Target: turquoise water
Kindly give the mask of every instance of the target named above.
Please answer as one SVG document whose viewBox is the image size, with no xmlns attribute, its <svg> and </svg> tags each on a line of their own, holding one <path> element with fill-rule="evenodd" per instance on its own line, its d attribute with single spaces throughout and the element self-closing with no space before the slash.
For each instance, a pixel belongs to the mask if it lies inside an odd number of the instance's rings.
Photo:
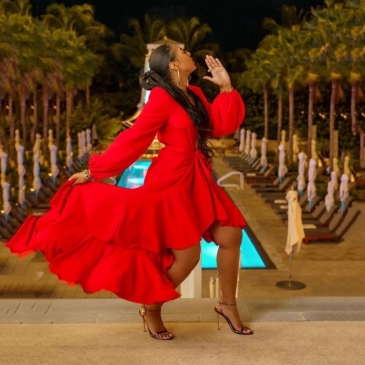
<svg viewBox="0 0 365 365">
<path fill-rule="evenodd" d="M 132 189 L 143 185 L 145 174 L 152 161 L 144 160 L 139 160 L 125 171 L 119 180 L 117 185 L 123 187 Z M 245 230 L 243 230 L 243 236 L 241 246 L 241 268 L 265 268 L 266 266 L 253 243 Z M 202 240 L 202 269 L 214 269 L 217 267 L 216 262 L 216 256 L 218 248 L 213 242 L 209 244 L 204 240 Z"/>
</svg>

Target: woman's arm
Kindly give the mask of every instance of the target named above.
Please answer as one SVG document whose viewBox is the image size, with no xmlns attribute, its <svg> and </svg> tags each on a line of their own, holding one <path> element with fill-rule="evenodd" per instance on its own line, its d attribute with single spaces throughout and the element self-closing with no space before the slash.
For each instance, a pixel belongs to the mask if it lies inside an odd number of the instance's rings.
<svg viewBox="0 0 365 365">
<path fill-rule="evenodd" d="M 223 137 L 228 135 L 234 133 L 244 120 L 245 114 L 245 105 L 239 93 L 235 90 L 228 92 L 224 92 L 217 95 L 212 104 L 209 103 L 201 89 L 196 86 L 188 86 L 196 95 L 198 95 L 203 102 L 210 116 L 212 131 L 211 136 L 216 138 L 219 137 Z"/>
<path fill-rule="evenodd" d="M 147 149 L 153 140 L 158 129 L 167 121 L 170 110 L 170 97 L 168 93 L 161 88 L 154 88 L 151 92 L 149 99 L 135 123 L 131 128 L 120 133 L 103 154 L 99 155 L 92 155 L 89 160 L 89 168 L 91 176 L 96 179 L 101 179 L 119 174 L 123 171 L 139 158 Z"/>
</svg>

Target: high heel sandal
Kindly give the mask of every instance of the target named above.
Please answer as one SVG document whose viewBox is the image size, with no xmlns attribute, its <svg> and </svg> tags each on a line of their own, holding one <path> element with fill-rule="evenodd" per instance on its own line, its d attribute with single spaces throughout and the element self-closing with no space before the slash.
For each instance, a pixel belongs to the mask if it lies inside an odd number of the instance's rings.
<svg viewBox="0 0 365 365">
<path fill-rule="evenodd" d="M 221 315 L 227 322 L 229 326 L 232 331 L 233 332 L 240 335 L 253 335 L 254 333 L 251 329 L 243 325 L 242 326 L 240 330 L 237 330 L 233 325 L 230 319 L 225 315 L 224 316 L 223 310 L 221 306 L 221 304 L 229 306 L 236 306 L 236 304 L 220 303 L 220 302 L 216 304 L 218 305 L 220 310 L 219 310 L 215 307 L 214 306 L 214 310 L 217 314 L 217 320 L 218 330 L 220 329 L 219 324 L 219 316 Z M 244 331 L 250 331 L 248 332 L 242 332 Z"/>
<path fill-rule="evenodd" d="M 149 334 L 152 338 L 159 340 L 171 340 L 175 337 L 169 331 L 165 330 L 160 331 L 156 333 L 152 333 L 144 317 L 145 317 L 147 311 L 156 312 L 160 312 L 160 310 L 153 310 L 149 309 L 144 305 L 143 304 L 139 310 L 139 315 L 142 317 L 144 332 L 146 332 L 146 327 L 147 327 Z M 163 335 L 161 334 L 167 334 L 168 336 L 169 337 L 162 338 L 158 336 Z"/>
</svg>

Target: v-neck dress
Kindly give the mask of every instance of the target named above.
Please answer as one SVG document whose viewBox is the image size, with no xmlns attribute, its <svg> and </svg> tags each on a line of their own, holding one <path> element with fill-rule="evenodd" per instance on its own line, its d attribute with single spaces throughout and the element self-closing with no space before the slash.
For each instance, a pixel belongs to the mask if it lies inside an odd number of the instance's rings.
<svg viewBox="0 0 365 365">
<path fill-rule="evenodd" d="M 89 162 L 90 174 L 97 180 L 118 175 L 134 163 L 147 149 L 156 135 L 164 146 L 157 157 L 153 158 L 142 187 L 131 189 L 105 184 L 97 181 L 81 185 L 72 186 L 72 182 L 65 183 L 58 191 L 50 202 L 51 209 L 42 217 L 31 215 L 7 244 L 11 251 L 22 256 L 37 250 L 42 251 L 49 262 L 49 269 L 61 279 L 71 284 L 80 284 L 86 292 L 108 290 L 129 301 L 148 304 L 165 302 L 180 297 L 165 273 L 174 261 L 172 250 L 181 250 L 200 243 L 201 237 L 211 243 L 209 228 L 217 220 L 221 226 L 245 227 L 246 223 L 240 212 L 222 188 L 213 180 L 211 165 L 196 146 L 197 130 L 184 108 L 164 89 L 157 87 L 151 91 L 150 97 L 137 120 L 131 128 L 119 134 L 103 154 L 91 156 Z M 188 86 L 202 100 L 211 118 L 212 137 L 221 137 L 233 133 L 243 121 L 245 108 L 242 98 L 236 90 L 218 95 L 211 105 L 199 87 Z"/>
</svg>

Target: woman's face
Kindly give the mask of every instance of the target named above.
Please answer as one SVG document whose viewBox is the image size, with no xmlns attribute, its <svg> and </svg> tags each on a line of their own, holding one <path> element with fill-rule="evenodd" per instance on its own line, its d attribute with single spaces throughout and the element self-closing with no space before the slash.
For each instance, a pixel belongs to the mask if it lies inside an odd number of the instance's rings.
<svg viewBox="0 0 365 365">
<path fill-rule="evenodd" d="M 175 53 L 176 59 L 175 64 L 176 62 L 178 69 L 179 67 L 180 72 L 183 72 L 189 74 L 195 70 L 196 66 L 191 56 L 190 52 L 185 51 L 180 48 L 179 46 L 173 45 L 172 47 Z"/>
</svg>

